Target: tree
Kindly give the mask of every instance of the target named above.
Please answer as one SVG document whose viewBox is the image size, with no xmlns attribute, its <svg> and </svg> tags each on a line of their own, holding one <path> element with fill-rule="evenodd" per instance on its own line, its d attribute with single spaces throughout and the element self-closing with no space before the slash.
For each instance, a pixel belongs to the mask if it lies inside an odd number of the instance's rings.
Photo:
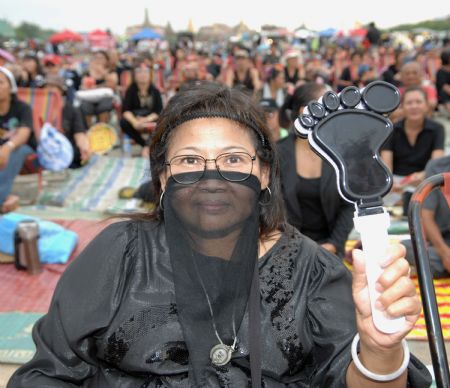
<svg viewBox="0 0 450 388">
<path fill-rule="evenodd" d="M 35 39 L 39 39 L 46 40 L 51 35 L 57 31 L 50 29 L 43 29 L 39 26 L 33 23 L 23 22 L 15 28 L 15 32 L 16 38 L 20 40 Z"/>
</svg>

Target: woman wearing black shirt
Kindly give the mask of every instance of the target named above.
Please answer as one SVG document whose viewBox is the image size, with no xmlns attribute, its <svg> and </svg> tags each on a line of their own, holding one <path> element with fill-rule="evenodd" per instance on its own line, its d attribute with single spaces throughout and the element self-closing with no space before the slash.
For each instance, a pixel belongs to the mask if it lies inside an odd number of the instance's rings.
<svg viewBox="0 0 450 388">
<path fill-rule="evenodd" d="M 344 253 L 345 243 L 352 228 L 352 217 L 353 211 L 352 207 L 341 199 L 337 190 L 335 173 L 333 169 L 312 151 L 307 140 L 297 138 L 292 132 L 288 137 L 277 142 L 281 165 L 281 181 L 287 214 L 288 222 L 310 238 L 319 243 L 326 249 L 339 255 Z M 311 82 L 298 87 L 282 108 L 282 110 L 290 109 L 293 121 L 297 116 L 310 101 L 315 100 L 325 92 L 323 85 Z"/>
<path fill-rule="evenodd" d="M 424 169 L 429 160 L 438 158 L 444 155 L 445 134 L 443 126 L 439 123 L 426 117 L 429 109 L 427 96 L 421 87 L 410 87 L 404 91 L 402 98 L 402 107 L 405 113 L 405 119 L 395 123 L 393 133 L 391 137 L 384 146 L 381 155 L 383 160 L 394 174 L 402 177 L 409 176 L 408 181 L 408 185 L 416 186 L 424 179 L 425 173 Z M 401 189 L 395 183 L 394 190 Z"/>
<path fill-rule="evenodd" d="M 151 83 L 151 69 L 143 63 L 134 69 L 134 81 L 129 87 L 126 92 L 122 107 L 123 113 L 120 123 L 123 132 L 135 141 L 135 142 L 143 147 L 142 152 L 143 156 L 147 156 L 149 150 L 145 140 L 140 132 L 153 125 L 157 119 L 162 110 L 163 106 L 161 95 L 155 86 Z"/>
</svg>

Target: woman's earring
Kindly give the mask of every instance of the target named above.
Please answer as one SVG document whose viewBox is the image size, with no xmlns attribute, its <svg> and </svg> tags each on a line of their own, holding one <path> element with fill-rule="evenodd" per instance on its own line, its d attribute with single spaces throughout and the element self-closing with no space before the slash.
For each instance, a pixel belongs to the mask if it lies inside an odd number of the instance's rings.
<svg viewBox="0 0 450 388">
<path fill-rule="evenodd" d="M 265 206 L 271 203 L 272 198 L 272 194 L 271 191 L 269 187 L 268 187 L 260 193 L 262 193 L 262 194 L 267 192 L 269 194 L 269 198 L 268 200 L 263 202 L 259 201 L 259 204 L 263 206 Z"/>
<path fill-rule="evenodd" d="M 160 196 L 159 203 L 159 207 L 162 209 L 160 210 L 164 210 L 163 202 L 163 198 L 165 193 L 165 191 L 163 190 Z"/>
</svg>

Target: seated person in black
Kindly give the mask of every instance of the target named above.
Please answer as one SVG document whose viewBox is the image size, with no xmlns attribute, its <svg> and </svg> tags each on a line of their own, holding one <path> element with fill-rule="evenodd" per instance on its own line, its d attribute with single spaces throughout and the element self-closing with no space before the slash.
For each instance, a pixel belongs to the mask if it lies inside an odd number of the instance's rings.
<svg viewBox="0 0 450 388">
<path fill-rule="evenodd" d="M 400 177 L 409 177 L 402 181 L 409 186 L 416 186 L 424 179 L 425 173 L 425 166 L 430 159 L 435 159 L 444 155 L 445 133 L 443 126 L 437 122 L 427 118 L 428 106 L 427 94 L 419 87 L 412 87 L 405 90 L 402 99 L 402 107 L 405 113 L 405 119 L 395 123 L 393 133 L 391 137 L 385 144 L 381 153 L 382 158 L 385 163 L 391 170 L 395 176 L 399 176 L 395 181 L 393 191 L 402 191 L 402 185 Z"/>
<path fill-rule="evenodd" d="M 277 142 L 281 167 L 281 179 L 283 195 L 287 212 L 287 218 L 289 223 L 331 252 L 342 256 L 345 248 L 345 243 L 352 228 L 353 207 L 340 198 L 336 184 L 336 178 L 334 170 L 317 155 L 311 149 L 307 140 L 298 138 L 292 132 L 288 137 Z M 324 85 L 310 82 L 298 87 L 292 95 L 288 97 L 286 102 L 282 108 L 283 116 L 286 109 L 290 109 L 292 123 L 309 102 L 318 99 L 325 91 Z"/>
<path fill-rule="evenodd" d="M 16 96 L 17 90 L 16 82 L 12 73 L 7 69 L 0 66 L 0 214 L 14 210 L 18 205 L 19 201 L 19 197 L 10 193 L 13 185 L 14 180 L 21 170 L 26 157 L 33 152 L 36 147 L 36 142 L 33 133 L 32 114 L 30 106 L 18 100 Z"/>
<path fill-rule="evenodd" d="M 428 242 L 430 243 L 427 250 L 430 262 L 430 268 L 433 276 L 437 278 L 446 277 L 450 277 L 450 211 L 449 206 L 441 190 L 435 189 L 429 195 L 424 202 L 421 215 L 423 228 Z M 450 171 L 450 156 L 446 156 L 441 158 L 430 161 L 425 168 L 427 178 L 434 175 Z M 410 263 L 414 264 L 414 256 L 411 240 L 402 241 L 407 250 L 406 258 Z"/>
<path fill-rule="evenodd" d="M 146 140 L 142 137 L 141 131 L 152 127 L 158 118 L 163 108 L 163 104 L 161 95 L 157 88 L 152 84 L 151 75 L 151 69 L 143 63 L 140 63 L 135 66 L 133 74 L 134 80 L 127 90 L 123 102 L 122 109 L 123 113 L 120 122 L 121 130 L 143 148 L 142 153 L 142 157 L 148 157 L 149 148 L 146 143 Z"/>
<path fill-rule="evenodd" d="M 92 153 L 87 134 L 87 129 L 84 122 L 83 117 L 79 109 L 75 108 L 67 99 L 64 99 L 64 103 L 62 115 L 62 128 L 66 137 L 68 138 L 72 145 L 74 152 L 74 158 L 69 168 L 78 168 L 85 164 L 89 159 Z M 63 78 L 58 76 L 48 76 L 44 81 L 46 88 L 65 95 L 66 89 L 66 85 Z"/>
</svg>

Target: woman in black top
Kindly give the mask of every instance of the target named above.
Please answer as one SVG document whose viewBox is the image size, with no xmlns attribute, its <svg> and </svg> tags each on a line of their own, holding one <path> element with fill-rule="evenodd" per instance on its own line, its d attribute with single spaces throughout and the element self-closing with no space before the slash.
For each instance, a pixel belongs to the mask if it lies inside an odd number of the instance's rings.
<svg viewBox="0 0 450 388">
<path fill-rule="evenodd" d="M 281 179 L 284 199 L 286 206 L 288 222 L 299 230 L 331 252 L 343 256 L 345 243 L 352 228 L 353 207 L 341 199 L 337 190 L 335 172 L 327 163 L 323 163 L 321 158 L 311 149 L 307 140 L 298 138 L 292 133 L 287 137 L 277 143 L 281 161 Z M 293 95 L 289 97 L 282 109 L 283 112 L 287 109 L 291 110 L 292 122 L 308 103 L 319 98 L 325 91 L 323 86 L 315 83 L 306 83 L 296 89 Z"/>
<path fill-rule="evenodd" d="M 421 87 L 410 87 L 404 91 L 402 98 L 402 107 L 405 113 L 405 119 L 395 123 L 393 133 L 391 137 L 385 144 L 381 153 L 382 158 L 385 164 L 390 168 L 394 175 L 401 177 L 409 176 L 407 184 L 416 186 L 424 179 L 425 173 L 425 166 L 430 159 L 435 159 L 444 155 L 445 133 L 443 126 L 439 123 L 426 117 L 429 109 L 427 95 Z M 399 184 L 395 182 L 393 190 L 401 190 Z"/>
<path fill-rule="evenodd" d="M 135 141 L 135 142 L 143 147 L 142 153 L 143 157 L 148 156 L 149 149 L 141 133 L 145 130 L 153 127 L 155 122 L 158 118 L 163 108 L 163 104 L 161 95 L 157 88 L 151 83 L 151 68 L 142 63 L 134 68 L 134 80 L 127 90 L 123 101 L 122 110 L 123 112 L 120 124 L 122 131 Z"/>
<path fill-rule="evenodd" d="M 35 387 L 170 388 L 217 388 L 372 387 L 385 387 L 387 383 L 376 383 L 361 373 L 352 359 L 350 347 L 356 332 L 360 337 L 359 355 L 368 371 L 385 376 L 397 371 L 398 378 L 388 378 L 390 387 L 426 387 L 432 382 L 425 367 L 412 356 L 408 361 L 403 340 L 419 317 L 420 305 L 413 282 L 408 277 L 409 264 L 401 256 L 404 251 L 398 246 L 392 252 L 379 281 L 384 290 L 378 302 L 393 315 L 406 315 L 405 329 L 388 336 L 375 330 L 366 290 L 367 284 L 361 255 L 355 254 L 353 283 L 348 269 L 331 254 L 284 223 L 279 184 L 279 166 L 264 118 L 255 103 L 242 92 L 212 82 L 183 89 L 169 101 L 159 120 L 151 151 L 151 169 L 158 200 L 154 215 L 113 224 L 92 242 L 64 273 L 57 287 L 49 312 L 34 326 L 33 335 L 37 350 L 33 360 L 17 369 L 7 388 Z"/>
</svg>

